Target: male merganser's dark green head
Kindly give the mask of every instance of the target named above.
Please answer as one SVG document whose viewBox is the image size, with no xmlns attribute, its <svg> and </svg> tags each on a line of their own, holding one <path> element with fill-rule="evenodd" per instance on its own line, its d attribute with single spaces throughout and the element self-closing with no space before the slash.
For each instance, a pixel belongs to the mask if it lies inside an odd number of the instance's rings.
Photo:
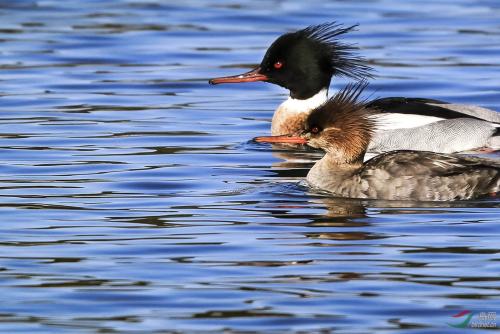
<svg viewBox="0 0 500 334">
<path fill-rule="evenodd" d="M 367 65 L 365 59 L 353 53 L 357 47 L 339 41 L 338 37 L 354 29 L 356 26 L 345 27 L 334 22 L 306 27 L 307 28 L 280 36 L 268 49 L 259 67 L 249 72 L 234 76 L 217 78 L 210 80 L 210 84 L 263 81 L 279 85 L 290 90 L 290 94 L 292 98 L 304 100 L 313 96 L 323 89 L 328 89 L 332 76 L 344 76 L 356 79 L 364 79 L 371 76 L 370 72 L 371 68 Z"/>
</svg>

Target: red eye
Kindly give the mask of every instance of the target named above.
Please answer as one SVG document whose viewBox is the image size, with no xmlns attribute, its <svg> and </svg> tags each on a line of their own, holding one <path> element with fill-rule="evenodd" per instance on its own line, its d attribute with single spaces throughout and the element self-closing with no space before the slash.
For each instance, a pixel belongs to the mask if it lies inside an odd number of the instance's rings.
<svg viewBox="0 0 500 334">
<path fill-rule="evenodd" d="M 320 130 L 318 127 L 314 127 L 310 129 L 311 133 L 316 134 L 317 134 L 321 131 Z"/>
<path fill-rule="evenodd" d="M 274 68 L 276 69 L 280 69 L 283 65 L 280 61 L 276 61 L 278 62 L 274 63 Z"/>
</svg>

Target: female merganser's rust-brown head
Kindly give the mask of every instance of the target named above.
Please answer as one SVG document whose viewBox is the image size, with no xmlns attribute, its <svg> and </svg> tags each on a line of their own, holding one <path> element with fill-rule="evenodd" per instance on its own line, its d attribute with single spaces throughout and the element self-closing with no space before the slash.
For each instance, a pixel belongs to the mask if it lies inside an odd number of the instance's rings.
<svg viewBox="0 0 500 334">
<path fill-rule="evenodd" d="M 208 81 L 212 84 L 263 81 L 279 85 L 290 90 L 290 96 L 295 99 L 304 100 L 309 99 L 323 89 L 328 89 L 332 76 L 340 75 L 356 79 L 363 79 L 369 77 L 371 69 L 363 58 L 353 53 L 356 47 L 350 44 L 339 42 L 338 37 L 354 29 L 356 26 L 345 27 L 334 22 L 322 24 L 310 26 L 301 30 L 280 36 L 268 49 L 259 67 L 249 72 L 234 76 L 215 78 Z"/>
<path fill-rule="evenodd" d="M 304 129 L 299 133 L 280 136 L 260 137 L 254 138 L 257 142 L 306 144 L 312 147 L 321 149 L 327 152 L 333 160 L 341 164 L 351 164 L 362 163 L 376 124 L 372 116 L 376 113 L 376 110 L 367 108 L 365 101 L 358 98 L 367 85 L 366 81 L 360 83 L 348 85 L 325 103 L 311 112 L 304 123 Z"/>
</svg>

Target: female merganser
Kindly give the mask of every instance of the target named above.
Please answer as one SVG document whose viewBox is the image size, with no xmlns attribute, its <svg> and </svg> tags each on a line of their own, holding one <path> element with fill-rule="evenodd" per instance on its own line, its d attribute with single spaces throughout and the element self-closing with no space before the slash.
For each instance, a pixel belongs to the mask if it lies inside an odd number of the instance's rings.
<svg viewBox="0 0 500 334">
<path fill-rule="evenodd" d="M 357 79 L 370 77 L 370 68 L 364 59 L 354 54 L 355 46 L 340 42 L 338 37 L 352 30 L 356 26 L 344 27 L 333 22 L 308 27 L 302 30 L 280 36 L 268 49 L 259 67 L 249 72 L 234 76 L 216 78 L 209 80 L 211 84 L 263 81 L 279 85 L 290 90 L 290 97 L 277 108 L 272 119 L 271 131 L 272 135 L 288 134 L 301 128 L 308 114 L 315 108 L 323 104 L 328 98 L 328 90 L 332 76 L 341 75 Z M 381 111 L 376 117 L 382 120 L 383 126 L 377 128 L 368 149 L 371 153 L 379 153 L 397 149 L 411 149 L 447 153 L 457 152 L 486 147 L 500 147 L 500 138 L 497 128 L 500 123 L 500 112 L 476 106 L 452 104 L 436 100 L 427 99 L 394 97 L 379 99 L 371 102 L 371 107 L 375 107 Z"/>
<path fill-rule="evenodd" d="M 291 136 L 257 137 L 256 141 L 260 142 L 305 144 L 326 151 L 325 156 L 314 165 L 307 175 L 307 182 L 314 187 L 322 189 L 341 197 L 370 199 L 401 200 L 444 201 L 472 199 L 481 196 L 500 192 L 500 162 L 486 159 L 421 151 L 399 150 L 382 154 L 363 163 L 363 159 L 374 131 L 376 122 L 372 116 L 377 113 L 376 109 L 371 109 L 367 103 L 358 101 L 359 96 L 366 84 L 360 83 L 356 85 L 349 85 L 324 104 L 310 113 L 305 122 L 303 131 Z"/>
</svg>

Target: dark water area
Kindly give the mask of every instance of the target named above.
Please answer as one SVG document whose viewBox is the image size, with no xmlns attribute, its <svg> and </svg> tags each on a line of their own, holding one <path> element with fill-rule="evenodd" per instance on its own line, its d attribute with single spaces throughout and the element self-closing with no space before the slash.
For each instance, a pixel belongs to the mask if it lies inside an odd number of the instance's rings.
<svg viewBox="0 0 500 334">
<path fill-rule="evenodd" d="M 2 298 L 0 305 L 0 333 L 165 333 L 169 332 L 284 333 L 480 333 L 485 329 L 459 329 L 450 327 L 466 318 L 452 316 L 466 309 L 473 312 L 472 322 L 480 322 L 481 312 L 500 311 L 500 201 L 494 198 L 456 203 L 385 202 L 338 199 L 310 191 L 300 182 L 320 154 L 312 151 L 278 151 L 250 141 L 255 136 L 269 134 L 271 114 L 288 92 L 265 83 L 208 86 L 207 78 L 240 73 L 259 63 L 268 45 L 281 33 L 332 20 L 361 26 L 345 40 L 358 44 L 377 72 L 366 94 L 371 97 L 416 96 L 484 106 L 500 112 L 500 2 L 496 1 L 240 1 L 26 1 L 0 1 L 0 279 Z M 330 90 L 340 89 L 348 81 L 336 78 Z"/>
</svg>

